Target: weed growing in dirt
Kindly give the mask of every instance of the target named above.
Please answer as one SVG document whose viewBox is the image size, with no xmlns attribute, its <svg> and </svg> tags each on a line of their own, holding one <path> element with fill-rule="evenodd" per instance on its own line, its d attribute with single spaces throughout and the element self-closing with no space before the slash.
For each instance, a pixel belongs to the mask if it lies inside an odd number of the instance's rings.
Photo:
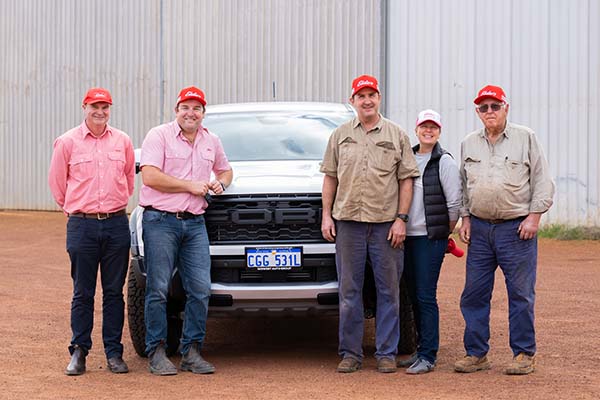
<svg viewBox="0 0 600 400">
<path fill-rule="evenodd" d="M 573 227 L 568 227 L 564 225 L 556 224 L 542 226 L 538 232 L 538 236 L 544 238 L 550 238 L 560 240 L 600 240 L 600 227 L 587 227 L 583 226 Z"/>
</svg>

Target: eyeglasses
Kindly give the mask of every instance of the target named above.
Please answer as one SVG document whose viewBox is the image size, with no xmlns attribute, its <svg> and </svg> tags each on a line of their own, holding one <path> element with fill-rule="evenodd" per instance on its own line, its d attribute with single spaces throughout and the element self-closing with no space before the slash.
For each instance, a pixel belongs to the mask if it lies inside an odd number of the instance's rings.
<svg viewBox="0 0 600 400">
<path fill-rule="evenodd" d="M 477 110 L 481 113 L 487 113 L 489 107 L 494 112 L 496 112 L 505 107 L 505 103 L 493 103 L 491 104 L 486 104 L 476 107 Z"/>
</svg>

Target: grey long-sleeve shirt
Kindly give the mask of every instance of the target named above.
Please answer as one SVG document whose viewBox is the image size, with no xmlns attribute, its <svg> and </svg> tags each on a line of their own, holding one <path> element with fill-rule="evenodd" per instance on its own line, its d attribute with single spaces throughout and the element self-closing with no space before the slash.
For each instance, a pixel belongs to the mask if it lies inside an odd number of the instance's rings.
<svg viewBox="0 0 600 400">
<path fill-rule="evenodd" d="M 446 199 L 450 220 L 454 221 L 458 220 L 462 197 L 462 193 L 460 177 L 458 167 L 454 159 L 448 154 L 444 154 L 440 159 L 439 165 L 440 173 L 440 180 Z M 427 235 L 426 223 L 424 207 L 422 176 L 425 168 L 431 157 L 431 153 L 416 153 L 415 156 L 421 176 L 413 180 L 413 197 L 409 213 L 409 220 L 407 224 L 407 236 L 416 236 Z"/>
</svg>

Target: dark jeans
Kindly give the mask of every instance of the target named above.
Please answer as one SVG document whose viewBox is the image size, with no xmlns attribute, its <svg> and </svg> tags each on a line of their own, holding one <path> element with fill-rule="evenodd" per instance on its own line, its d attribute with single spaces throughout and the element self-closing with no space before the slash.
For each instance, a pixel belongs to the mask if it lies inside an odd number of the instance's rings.
<svg viewBox="0 0 600 400">
<path fill-rule="evenodd" d="M 100 265 L 103 302 L 102 306 L 103 314 L 102 335 L 107 358 L 123 355 L 123 348 L 121 342 L 124 319 L 124 311 L 123 288 L 128 267 L 130 243 L 130 236 L 127 216 L 123 215 L 102 220 L 69 217 L 67 225 L 67 239 L 66 243 L 71 262 L 71 274 L 73 281 L 73 295 L 71 309 L 71 320 L 72 338 L 69 350 L 72 354 L 75 345 L 80 346 L 86 355 L 92 345 L 91 334 L 93 329 L 94 299 L 98 270 Z"/>
<path fill-rule="evenodd" d="M 363 357 L 362 345 L 364 326 L 364 319 L 362 294 L 367 256 L 371 263 L 374 275 L 377 294 L 376 337 L 376 358 L 394 358 L 397 353 L 397 345 L 399 341 L 399 283 L 403 266 L 403 250 L 392 248 L 387 236 L 392 223 L 365 223 L 349 221 L 336 221 L 336 261 L 339 284 L 339 354 L 343 357 L 351 357 L 361 361 Z"/>
<path fill-rule="evenodd" d="M 448 239 L 438 240 L 431 240 L 426 236 L 412 236 L 405 239 L 405 255 L 404 274 L 412 301 L 418 335 L 418 344 L 417 353 L 419 357 L 435 364 L 439 345 L 439 310 L 437 300 L 437 285 L 443 260 L 448 243 Z"/>
<path fill-rule="evenodd" d="M 211 282 L 210 277 L 210 265 L 209 242 L 203 215 L 185 220 L 177 219 L 174 215 L 158 211 L 145 210 L 143 214 L 143 237 L 147 272 L 145 305 L 146 351 L 149 355 L 157 346 L 165 344 L 167 339 L 167 317 L 166 310 L 169 284 L 177 264 L 186 296 L 183 330 L 181 341 L 181 353 L 186 355 L 192 343 L 202 345 L 205 335 Z"/>
<path fill-rule="evenodd" d="M 514 354 L 523 353 L 531 355 L 536 352 L 534 321 L 534 312 L 537 254 L 537 237 L 531 240 L 521 240 L 517 229 L 523 218 L 513 220 L 498 224 L 493 224 L 471 216 L 471 240 L 467 258 L 465 287 L 461 299 L 461 309 L 465 322 L 464 344 L 467 355 L 480 357 L 488 353 L 490 333 L 489 325 L 490 317 L 490 306 L 496 269 L 499 265 L 504 275 L 508 294 L 509 312 L 510 346 Z"/>
</svg>

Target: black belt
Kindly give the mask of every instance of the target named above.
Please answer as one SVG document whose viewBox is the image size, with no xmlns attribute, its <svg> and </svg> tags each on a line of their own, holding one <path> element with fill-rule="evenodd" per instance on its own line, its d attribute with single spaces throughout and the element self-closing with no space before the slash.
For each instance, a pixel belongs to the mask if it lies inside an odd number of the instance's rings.
<svg viewBox="0 0 600 400">
<path fill-rule="evenodd" d="M 80 213 L 82 212 L 69 214 L 69 217 L 74 217 L 78 218 L 91 219 L 103 220 L 118 216 L 126 215 L 126 211 L 127 210 L 123 209 L 112 213 Z"/>
<path fill-rule="evenodd" d="M 515 221 L 515 220 L 524 218 L 525 217 L 520 217 L 509 219 L 488 219 L 480 218 L 475 216 L 476 218 L 480 220 L 494 225 L 501 224 L 507 222 Z"/>
<path fill-rule="evenodd" d="M 144 209 L 150 211 L 154 211 L 168 214 L 173 215 L 178 219 L 185 220 L 196 218 L 202 215 L 200 214 L 194 214 L 187 211 L 185 211 L 171 212 L 157 209 L 151 206 L 145 206 Z"/>
</svg>

